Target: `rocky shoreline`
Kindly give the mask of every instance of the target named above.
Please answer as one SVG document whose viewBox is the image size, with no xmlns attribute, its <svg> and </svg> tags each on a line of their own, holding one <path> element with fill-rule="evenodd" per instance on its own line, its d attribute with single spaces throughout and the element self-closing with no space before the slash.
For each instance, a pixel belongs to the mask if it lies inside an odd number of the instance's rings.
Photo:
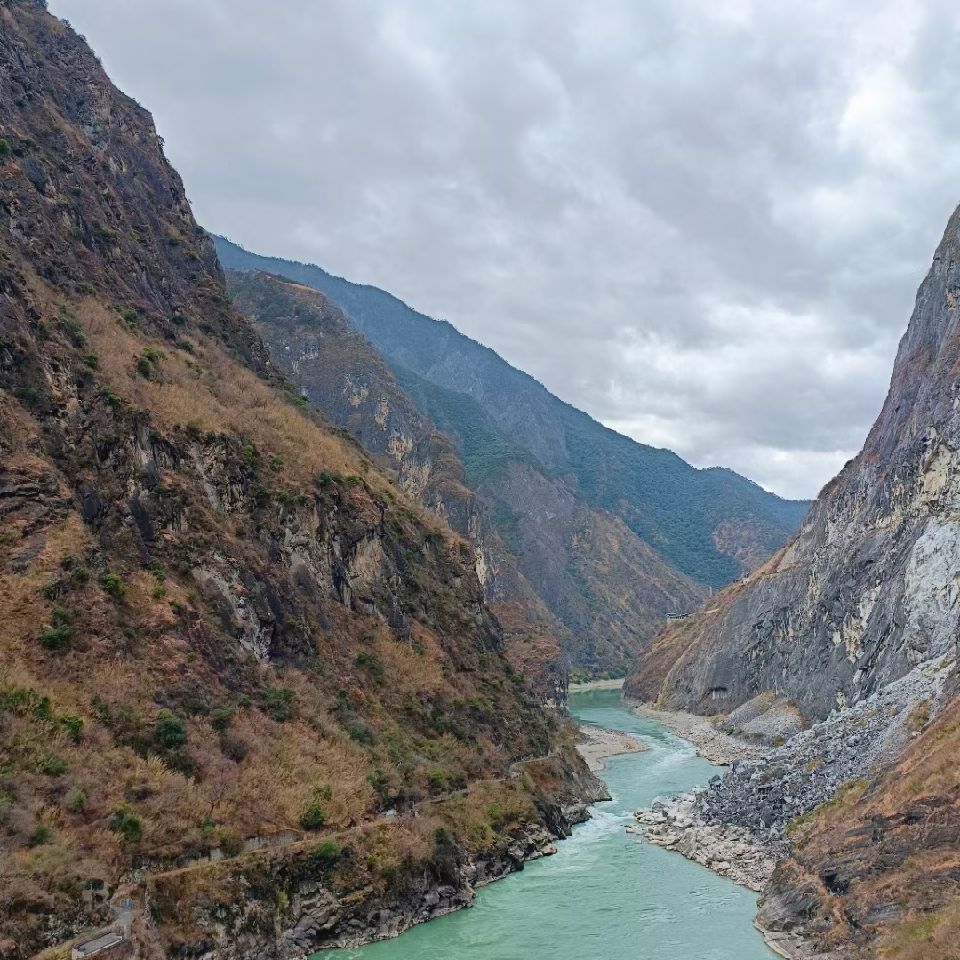
<svg viewBox="0 0 960 960">
<path fill-rule="evenodd" d="M 648 842 L 674 851 L 756 892 L 765 893 L 778 864 L 790 853 L 790 824 L 847 791 L 865 785 L 866 779 L 892 760 L 943 705 L 945 687 L 954 665 L 952 659 L 937 659 L 918 664 L 910 673 L 860 701 L 832 714 L 775 746 L 748 742 L 722 731 L 708 718 L 632 705 L 636 714 L 655 719 L 692 744 L 711 762 L 729 764 L 728 770 L 711 778 L 707 786 L 677 797 L 655 799 L 649 810 L 637 810 L 635 816 Z M 773 950 L 787 960 L 825 960 L 838 955 L 820 952 L 797 932 L 804 920 L 770 898 L 761 898 L 756 924 Z M 776 703 L 777 725 L 782 721 L 782 704 Z"/>
<path fill-rule="evenodd" d="M 605 770 L 605 759 L 609 757 L 624 754 L 644 752 L 651 748 L 643 741 L 627 733 L 595 726 L 581 725 L 581 738 L 576 745 L 578 751 L 585 761 L 593 774 Z"/>
<path fill-rule="evenodd" d="M 777 862 L 775 851 L 768 845 L 759 840 L 746 828 L 721 824 L 707 824 L 699 817 L 697 796 L 693 793 L 674 798 L 657 798 L 649 810 L 639 809 L 634 814 L 648 842 L 676 852 L 735 882 L 759 893 L 770 881 Z"/>
<path fill-rule="evenodd" d="M 628 705 L 636 715 L 645 718 L 656 720 L 669 730 L 697 747 L 697 753 L 714 764 L 728 766 L 735 760 L 749 760 L 761 757 L 765 752 L 763 747 L 729 735 L 718 729 L 710 718 L 682 712 L 663 711 L 635 702 L 628 702 Z"/>
</svg>

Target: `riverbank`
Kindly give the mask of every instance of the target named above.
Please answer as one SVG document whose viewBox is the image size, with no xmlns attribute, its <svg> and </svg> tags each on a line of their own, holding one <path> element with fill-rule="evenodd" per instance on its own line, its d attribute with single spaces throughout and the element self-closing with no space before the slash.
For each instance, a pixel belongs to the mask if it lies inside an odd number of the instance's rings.
<svg viewBox="0 0 960 960">
<path fill-rule="evenodd" d="M 626 702 L 628 706 L 637 716 L 658 721 L 673 733 L 695 746 L 699 755 L 715 764 L 728 766 L 735 760 L 753 760 L 762 757 L 767 752 L 764 748 L 718 730 L 710 718 L 680 712 L 662 711 L 634 702 Z"/>
<path fill-rule="evenodd" d="M 597 690 L 609 690 L 622 689 L 625 681 L 623 677 L 616 679 L 612 679 L 591 681 L 583 683 L 571 683 L 568 689 L 570 694 L 580 693 Z"/>
<path fill-rule="evenodd" d="M 585 761 L 593 774 L 605 770 L 604 760 L 609 757 L 623 754 L 638 753 L 651 749 L 645 742 L 628 733 L 595 726 L 584 725 L 580 727 L 582 739 L 575 744 L 578 751 Z"/>
</svg>

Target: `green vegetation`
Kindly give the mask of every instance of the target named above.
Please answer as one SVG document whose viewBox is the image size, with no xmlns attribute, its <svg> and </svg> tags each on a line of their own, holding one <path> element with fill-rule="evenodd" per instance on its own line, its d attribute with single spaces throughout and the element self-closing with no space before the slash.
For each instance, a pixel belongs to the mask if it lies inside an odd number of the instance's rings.
<svg viewBox="0 0 960 960">
<path fill-rule="evenodd" d="M 289 688 L 270 687 L 265 692 L 265 703 L 268 715 L 278 723 L 283 723 L 292 719 L 296 716 L 296 707 L 297 697 L 295 691 Z"/>
<path fill-rule="evenodd" d="M 127 589 L 119 575 L 112 572 L 104 572 L 100 578 L 100 582 L 105 592 L 109 594 L 114 600 L 121 601 L 126 596 Z"/>
<path fill-rule="evenodd" d="M 141 841 L 143 834 L 142 824 L 140 819 L 134 811 L 127 806 L 123 806 L 114 813 L 111 822 L 111 829 L 122 836 L 125 843 L 137 843 Z"/>
<path fill-rule="evenodd" d="M 180 748 L 185 745 L 187 737 L 186 727 L 182 719 L 176 716 L 170 710 L 160 710 L 155 725 L 155 740 L 160 747 L 167 750 Z"/>
</svg>

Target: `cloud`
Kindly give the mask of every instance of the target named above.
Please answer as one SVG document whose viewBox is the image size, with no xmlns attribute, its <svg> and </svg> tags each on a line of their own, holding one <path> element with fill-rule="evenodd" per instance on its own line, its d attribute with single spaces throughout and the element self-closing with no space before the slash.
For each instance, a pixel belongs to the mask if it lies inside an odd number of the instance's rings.
<svg viewBox="0 0 960 960">
<path fill-rule="evenodd" d="M 568 401 L 641 441 L 669 447 L 697 465 L 726 464 L 787 496 L 812 496 L 861 445 L 885 395 L 896 344 L 906 325 L 915 291 L 957 197 L 960 121 L 957 9 L 943 1 L 724 0 L 720 2 L 600 0 L 489 0 L 481 5 L 416 0 L 51 0 L 51 8 L 86 34 L 117 83 L 151 109 L 202 223 L 259 252 L 316 262 L 335 273 L 380 286 L 492 347 Z"/>
</svg>

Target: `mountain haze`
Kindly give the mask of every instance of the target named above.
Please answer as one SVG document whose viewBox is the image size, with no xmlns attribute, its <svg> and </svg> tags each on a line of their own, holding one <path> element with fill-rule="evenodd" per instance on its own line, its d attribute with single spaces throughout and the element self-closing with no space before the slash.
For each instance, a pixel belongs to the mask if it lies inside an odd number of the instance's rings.
<svg viewBox="0 0 960 960">
<path fill-rule="evenodd" d="M 783 500 L 727 469 L 696 470 L 672 452 L 640 444 L 607 428 L 550 394 L 540 383 L 502 360 L 495 352 L 459 333 L 451 324 L 424 316 L 384 291 L 334 277 L 315 266 L 255 255 L 217 236 L 214 240 L 225 267 L 241 270 L 258 269 L 312 286 L 327 294 L 379 351 L 403 384 L 407 372 L 445 391 L 434 396 L 431 416 L 458 438 L 461 457 L 467 466 L 492 474 L 525 455 L 498 442 L 492 454 L 474 440 L 475 409 L 463 412 L 452 399 L 454 395 L 470 397 L 484 413 L 487 424 L 518 447 L 548 476 L 560 479 L 581 502 L 614 514 L 681 573 L 708 586 L 719 588 L 763 561 L 793 534 L 810 503 Z"/>
<path fill-rule="evenodd" d="M 517 565 L 490 524 L 485 501 L 466 486 L 465 472 L 450 439 L 438 430 L 409 400 L 376 350 L 320 291 L 255 271 L 227 271 L 227 283 L 236 305 L 255 322 L 275 362 L 289 374 L 306 400 L 355 438 L 381 469 L 396 477 L 397 486 L 458 532 L 475 550 L 476 567 L 486 598 L 502 623 L 509 659 L 544 699 L 565 704 L 568 672 L 567 651 L 576 652 L 576 640 L 549 611 L 518 570 Z"/>
<path fill-rule="evenodd" d="M 255 271 L 227 272 L 235 303 L 257 323 L 272 353 L 312 403 L 382 457 L 383 468 L 397 470 L 398 484 L 452 524 L 476 549 L 478 573 L 491 604 L 521 642 L 509 644 L 511 657 L 530 677 L 546 675 L 562 700 L 564 666 L 544 664 L 543 657 L 558 643 L 575 668 L 623 673 L 671 609 L 694 607 L 705 591 L 678 572 L 611 514 L 590 508 L 497 427 L 471 397 L 442 390 L 404 370 L 399 385 L 373 347 L 319 291 Z M 439 431 L 429 417 L 457 411 L 454 427 L 444 418 Z M 454 449 L 472 454 L 465 471 Z M 436 394 L 449 394 L 446 405 L 436 403 Z"/>
</svg>

